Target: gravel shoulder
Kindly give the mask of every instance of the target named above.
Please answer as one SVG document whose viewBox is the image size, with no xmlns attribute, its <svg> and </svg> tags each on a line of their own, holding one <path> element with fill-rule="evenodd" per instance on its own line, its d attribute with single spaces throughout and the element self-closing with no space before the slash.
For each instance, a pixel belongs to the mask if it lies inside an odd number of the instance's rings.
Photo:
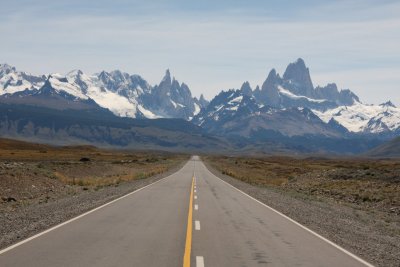
<svg viewBox="0 0 400 267">
<path fill-rule="evenodd" d="M 230 184 L 262 202 L 286 215 L 316 232 L 369 262 L 377 266 L 400 266 L 400 228 L 398 217 L 394 221 L 388 221 L 378 213 L 372 212 L 367 210 L 359 209 L 351 205 L 339 204 L 329 199 L 317 198 L 304 194 L 297 194 L 296 192 L 280 190 L 272 187 L 268 187 L 253 185 L 224 174 L 212 167 L 209 162 L 205 162 L 208 169 L 214 174 Z M 399 216 L 395 214 L 391 216 Z"/>
<path fill-rule="evenodd" d="M 146 178 L 120 182 L 116 185 L 106 186 L 94 189 L 82 190 L 71 195 L 64 195 L 47 202 L 40 202 L 34 203 L 11 210 L 3 209 L 0 214 L 0 248 L 4 248 L 43 231 L 51 227 L 61 223 L 115 199 L 168 176 L 183 167 L 186 161 L 162 173 Z"/>
</svg>

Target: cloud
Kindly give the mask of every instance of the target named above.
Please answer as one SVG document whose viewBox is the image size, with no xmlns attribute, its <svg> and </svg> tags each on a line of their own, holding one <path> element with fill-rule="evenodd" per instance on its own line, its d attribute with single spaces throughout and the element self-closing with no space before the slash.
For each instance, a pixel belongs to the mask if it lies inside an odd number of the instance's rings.
<svg viewBox="0 0 400 267">
<path fill-rule="evenodd" d="M 373 99 L 375 85 L 384 82 L 378 77 L 365 83 L 357 80 L 366 80 L 358 73 L 369 73 L 373 70 L 385 75 L 385 88 L 389 98 L 394 98 L 398 72 L 387 72 L 388 68 L 395 71 L 400 68 L 400 55 L 397 50 L 400 45 L 400 19 L 396 13 L 400 13 L 400 4 L 392 1 L 306 1 L 301 4 L 290 1 L 270 1 L 267 5 L 262 1 L 229 1 L 221 1 L 213 8 L 210 1 L 194 4 L 181 1 L 172 1 L 167 4 L 163 1 L 119 1 L 115 2 L 101 1 L 91 5 L 77 1 L 47 1 L 39 0 L 34 6 L 30 0 L 18 6 L 11 4 L 1 11 L 2 19 L 0 26 L 0 34 L 7 42 L 0 42 L 0 50 L 5 52 L 0 59 L 32 73 L 63 72 L 78 68 L 88 72 L 95 72 L 105 69 L 121 69 L 128 72 L 141 74 L 153 84 L 159 81 L 166 68 L 170 68 L 181 81 L 185 81 L 198 96 L 202 91 L 210 98 L 221 90 L 240 86 L 243 81 L 248 80 L 254 85 L 262 83 L 271 68 L 275 68 L 282 73 L 288 63 L 300 57 L 305 59 L 316 81 L 335 81 L 344 88 L 355 86 L 362 99 Z"/>
</svg>

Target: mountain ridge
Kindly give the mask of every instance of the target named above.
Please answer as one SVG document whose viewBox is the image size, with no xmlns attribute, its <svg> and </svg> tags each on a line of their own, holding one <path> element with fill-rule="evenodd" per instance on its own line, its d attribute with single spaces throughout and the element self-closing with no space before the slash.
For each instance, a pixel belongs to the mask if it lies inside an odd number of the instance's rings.
<svg viewBox="0 0 400 267">
<path fill-rule="evenodd" d="M 267 144 L 301 151 L 318 150 L 362 152 L 374 145 L 400 135 L 400 110 L 390 101 L 377 105 L 364 104 L 357 95 L 348 89 L 339 89 L 335 83 L 314 87 L 309 69 L 302 58 L 288 65 L 282 77 L 274 68 L 269 72 L 263 84 L 253 89 L 248 81 L 243 82 L 239 88 L 221 92 L 208 102 L 202 94 L 199 98 L 193 96 L 188 85 L 177 80 L 168 69 L 159 83 L 151 86 L 144 78 L 137 74 L 130 74 L 119 70 L 103 71 L 89 76 L 79 69 L 68 72 L 65 76 L 57 73 L 47 75 L 37 76 L 22 72 L 7 64 L 0 64 L 0 105 L 31 106 L 37 109 L 46 108 L 73 114 L 80 112 L 84 114 L 107 114 L 107 120 L 119 121 L 119 118 L 144 119 L 171 119 L 169 123 L 175 123 L 174 119 L 182 119 L 201 128 L 205 134 L 215 137 L 219 140 L 227 140 L 226 147 L 244 148 L 249 147 L 263 147 Z M 339 142 L 343 144 L 357 144 L 354 149 L 348 146 L 335 147 Z M 18 131 L 2 129 L 5 134 L 22 134 Z M 113 143 L 104 135 L 100 134 L 106 143 Z M 148 142 L 156 142 L 157 138 L 148 138 Z M 23 113 L 24 120 L 28 120 L 29 114 Z M 15 118 L 16 125 L 20 125 L 20 120 Z M 87 130 L 83 124 L 78 127 Z M 8 120 L 3 117 L 3 123 Z M 175 129 L 179 132 L 183 129 Z"/>
</svg>

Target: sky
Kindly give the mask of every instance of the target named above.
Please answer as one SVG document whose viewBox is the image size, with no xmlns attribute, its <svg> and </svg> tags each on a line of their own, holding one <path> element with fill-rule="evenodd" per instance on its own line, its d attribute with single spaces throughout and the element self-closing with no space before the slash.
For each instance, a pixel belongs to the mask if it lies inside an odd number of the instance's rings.
<svg viewBox="0 0 400 267">
<path fill-rule="evenodd" d="M 133 74 L 139 74 L 153 85 L 160 82 L 167 68 L 178 81 L 188 84 L 194 95 L 199 96 L 202 92 L 208 100 L 223 90 L 240 87 L 244 81 L 249 81 L 253 88 L 263 83 L 272 67 L 282 74 L 288 64 L 302 57 L 310 70 L 314 86 L 335 82 L 339 88 L 353 90 L 364 103 L 380 103 L 391 100 L 400 107 L 400 1 L 372 0 L 321 1 L 309 0 L 304 1 L 230 0 L 168 0 L 139 1 L 135 0 L 92 1 L 74 0 L 20 0 L 12 1 L 0 0 L 0 63 L 7 63 L 21 70 L 36 74 L 59 72 L 64 73 L 77 68 L 89 74 L 117 69 Z"/>
</svg>

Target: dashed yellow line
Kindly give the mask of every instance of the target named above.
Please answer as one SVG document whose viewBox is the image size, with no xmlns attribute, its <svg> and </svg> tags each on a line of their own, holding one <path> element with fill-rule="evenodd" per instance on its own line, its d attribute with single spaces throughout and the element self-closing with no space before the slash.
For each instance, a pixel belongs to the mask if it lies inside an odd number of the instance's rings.
<svg viewBox="0 0 400 267">
<path fill-rule="evenodd" d="M 190 267 L 191 255 L 192 235 L 192 230 L 193 204 L 193 200 L 194 182 L 195 178 L 193 175 L 192 181 L 190 197 L 189 204 L 188 220 L 187 225 L 186 241 L 183 262 L 183 267 Z"/>
</svg>

